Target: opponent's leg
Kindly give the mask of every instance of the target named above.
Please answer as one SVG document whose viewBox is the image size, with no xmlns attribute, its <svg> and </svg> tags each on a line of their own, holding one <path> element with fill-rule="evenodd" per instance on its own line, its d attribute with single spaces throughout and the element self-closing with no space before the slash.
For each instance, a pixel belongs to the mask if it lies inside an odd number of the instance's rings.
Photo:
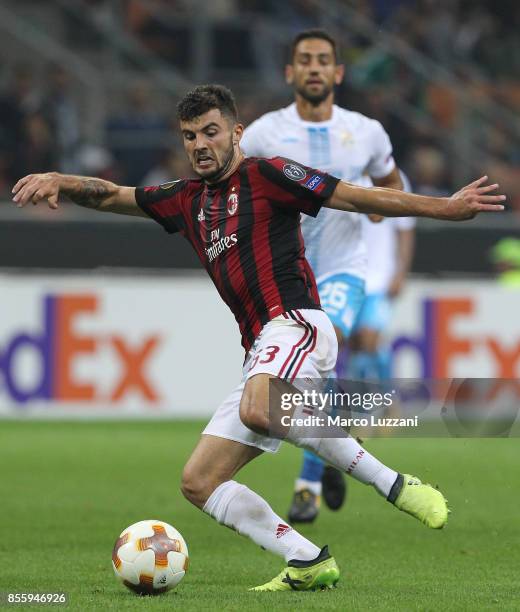
<svg viewBox="0 0 520 612">
<path fill-rule="evenodd" d="M 303 461 L 299 477 L 295 481 L 293 497 L 291 503 L 288 514 L 288 521 L 293 524 L 300 523 L 310 523 L 314 521 L 318 514 L 320 506 L 322 487 L 321 481 L 325 465 L 322 459 L 310 451 L 303 450 Z"/>
<path fill-rule="evenodd" d="M 351 378 L 359 380 L 371 379 L 376 380 L 388 380 L 390 376 L 390 353 L 381 346 L 382 332 L 388 327 L 391 317 L 391 308 L 390 301 L 387 295 L 383 293 L 374 293 L 366 296 L 356 324 L 356 330 L 350 341 L 352 351 L 348 371 Z"/>
<path fill-rule="evenodd" d="M 383 380 L 382 375 L 382 366 L 379 351 L 380 334 L 378 330 L 367 327 L 362 327 L 357 330 L 353 344 L 357 349 L 352 351 L 348 369 L 349 377 L 355 380 Z"/>
</svg>

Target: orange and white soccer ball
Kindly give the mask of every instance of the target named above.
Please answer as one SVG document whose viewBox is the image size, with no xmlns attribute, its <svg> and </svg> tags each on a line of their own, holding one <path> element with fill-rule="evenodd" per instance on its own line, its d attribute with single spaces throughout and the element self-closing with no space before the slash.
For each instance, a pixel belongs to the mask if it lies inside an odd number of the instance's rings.
<svg viewBox="0 0 520 612">
<path fill-rule="evenodd" d="M 157 520 L 144 520 L 131 525 L 122 532 L 115 543 L 112 554 L 112 563 L 115 574 L 125 585 L 134 592 L 141 595 L 152 595 L 162 593 L 175 587 L 183 578 L 188 568 L 189 559 L 187 546 L 181 534 L 173 527 L 167 523 Z"/>
</svg>

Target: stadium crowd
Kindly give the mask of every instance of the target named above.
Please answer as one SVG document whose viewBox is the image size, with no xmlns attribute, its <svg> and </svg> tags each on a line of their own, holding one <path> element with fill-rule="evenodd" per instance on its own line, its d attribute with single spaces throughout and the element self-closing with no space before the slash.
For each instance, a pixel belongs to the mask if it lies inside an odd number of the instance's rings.
<svg viewBox="0 0 520 612">
<path fill-rule="evenodd" d="M 472 160 L 471 152 L 478 149 L 478 167 L 473 164 L 471 175 L 484 170 L 498 181 L 509 196 L 510 207 L 520 215 L 520 136 L 511 129 L 510 120 L 520 108 L 520 40 L 517 35 L 520 20 L 520 10 L 514 0 L 503 0 L 499 11 L 491 0 L 362 0 L 338 1 L 375 23 L 377 27 L 404 40 L 411 48 L 448 68 L 457 81 L 441 77 L 427 81 L 383 46 L 375 48 L 370 39 L 358 33 L 339 31 L 324 16 L 317 3 L 311 0 L 289 0 L 283 3 L 266 0 L 219 0 L 208 4 L 208 21 L 254 14 L 288 24 L 293 31 L 317 25 L 326 26 L 343 41 L 342 58 L 347 66 L 347 80 L 338 93 L 338 103 L 381 120 L 392 140 L 397 158 L 410 177 L 416 191 L 432 194 L 448 193 L 460 180 L 453 172 L 465 160 Z M 0 193 L 5 193 L 18 176 L 57 167 L 64 172 L 92 173 L 127 184 L 139 184 L 188 172 L 176 133 L 174 114 L 158 109 L 145 80 L 129 84 L 124 106 L 108 112 L 103 128 L 103 142 L 93 144 L 82 130 L 80 98 L 66 68 L 55 63 L 40 70 L 24 65 L 6 63 L 0 77 Z M 170 30 L 174 20 L 161 17 L 188 14 L 192 4 L 186 0 L 122 0 L 125 28 L 165 60 L 182 65 L 183 32 Z M 289 102 L 289 93 L 257 92 L 236 85 L 243 121 L 247 124 L 262 113 Z M 251 58 L 247 52 L 236 54 L 236 47 L 247 37 L 239 27 L 234 35 L 224 38 L 235 61 L 244 61 L 246 69 Z M 87 2 L 100 20 L 110 14 L 114 3 L 97 0 Z M 492 111 L 484 120 L 476 105 L 467 105 L 468 98 L 479 101 Z M 413 108 L 413 119 L 407 114 Z"/>
</svg>

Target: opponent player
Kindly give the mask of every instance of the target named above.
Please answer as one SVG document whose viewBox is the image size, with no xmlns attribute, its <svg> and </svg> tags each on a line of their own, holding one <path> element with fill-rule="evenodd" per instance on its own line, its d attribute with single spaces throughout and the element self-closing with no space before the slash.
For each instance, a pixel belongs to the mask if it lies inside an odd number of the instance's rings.
<svg viewBox="0 0 520 612">
<path fill-rule="evenodd" d="M 334 86 L 340 84 L 344 76 L 344 66 L 337 63 L 337 44 L 326 31 L 314 29 L 300 32 L 291 43 L 290 62 L 286 67 L 286 81 L 294 88 L 295 102 L 285 108 L 265 114 L 246 128 L 240 145 L 247 155 L 267 157 L 282 155 L 305 165 L 314 167 L 354 184 L 366 184 L 366 175 L 378 186 L 401 189 L 402 183 L 392 155 L 390 139 L 380 123 L 361 114 L 334 105 Z M 316 219 L 303 215 L 302 225 L 307 257 L 315 274 L 322 307 L 334 324 L 340 349 L 345 345 L 364 299 L 364 289 L 367 261 L 366 250 L 362 235 L 361 214 L 324 209 Z M 305 450 L 288 517 L 290 522 L 313 522 L 318 515 L 323 483 L 323 496 L 330 509 L 340 509 L 346 494 L 343 475 L 331 466 L 325 468 L 323 460 Z"/>
<path fill-rule="evenodd" d="M 473 218 L 478 212 L 503 210 L 504 196 L 490 194 L 498 185 L 486 185 L 484 176 L 447 199 L 413 195 L 390 189 L 366 189 L 345 183 L 327 174 L 281 158 L 268 159 L 244 158 L 239 145 L 243 130 L 231 92 L 222 86 L 201 86 L 188 93 L 179 104 L 178 111 L 185 150 L 199 180 L 179 180 L 157 187 L 139 188 L 119 186 L 104 180 L 51 173 L 25 176 L 12 188 L 17 206 L 44 201 L 56 209 L 60 193 L 85 208 L 153 218 L 170 233 L 180 232 L 192 245 L 220 293 L 236 317 L 247 354 L 241 383 L 218 409 L 204 431 L 183 472 L 182 492 L 191 502 L 219 522 L 252 539 L 258 545 L 285 558 L 288 566 L 272 580 L 256 589 L 264 591 L 312 590 L 332 587 L 339 579 L 339 568 L 326 546 L 321 549 L 290 527 L 255 493 L 232 479 L 241 468 L 265 450 L 274 452 L 282 441 L 268 435 L 271 428 L 281 424 L 269 421 L 269 391 L 273 387 L 299 383 L 297 377 L 315 379 L 326 377 L 334 366 L 338 348 L 332 323 L 320 308 L 314 277 L 305 257 L 299 222 L 300 213 L 317 214 L 322 205 L 339 210 L 381 214 L 387 216 L 406 214 L 456 220 Z M 312 450 L 326 461 L 371 486 L 393 505 L 433 528 L 441 528 L 447 522 L 448 509 L 442 493 L 411 476 L 401 474 L 382 464 L 350 437 L 319 438 L 300 427 L 290 427 L 278 435 L 292 444 Z M 306 405 L 293 411 L 295 419 L 314 409 Z"/>
<path fill-rule="evenodd" d="M 364 240 L 367 246 L 368 260 L 364 299 L 353 328 L 349 343 L 348 373 L 350 378 L 357 380 L 369 379 L 374 380 L 388 380 L 391 375 L 391 360 L 390 351 L 383 344 L 382 332 L 389 326 L 392 308 L 392 302 L 402 291 L 412 263 L 415 238 L 415 226 L 414 219 L 409 217 L 383 219 L 380 223 L 372 223 L 363 215 L 362 222 Z M 401 177 L 405 191 L 411 191 L 410 182 L 401 171 Z"/>
</svg>

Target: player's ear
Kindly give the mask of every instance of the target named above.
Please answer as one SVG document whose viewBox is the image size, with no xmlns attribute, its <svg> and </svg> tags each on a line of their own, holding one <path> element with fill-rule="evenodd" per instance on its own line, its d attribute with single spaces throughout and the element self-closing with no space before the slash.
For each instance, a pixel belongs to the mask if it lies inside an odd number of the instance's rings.
<svg viewBox="0 0 520 612">
<path fill-rule="evenodd" d="M 345 73 L 345 66 L 342 64 L 338 64 L 335 69 L 335 84 L 338 85 L 343 81 Z"/>
<path fill-rule="evenodd" d="M 242 137 L 244 131 L 244 127 L 242 123 L 237 123 L 234 125 L 233 132 L 233 137 L 232 137 L 234 145 L 239 144 L 240 141 Z"/>
<path fill-rule="evenodd" d="M 286 83 L 290 85 L 293 83 L 294 79 L 294 73 L 293 66 L 289 64 L 287 64 L 285 68 L 285 75 Z"/>
</svg>

